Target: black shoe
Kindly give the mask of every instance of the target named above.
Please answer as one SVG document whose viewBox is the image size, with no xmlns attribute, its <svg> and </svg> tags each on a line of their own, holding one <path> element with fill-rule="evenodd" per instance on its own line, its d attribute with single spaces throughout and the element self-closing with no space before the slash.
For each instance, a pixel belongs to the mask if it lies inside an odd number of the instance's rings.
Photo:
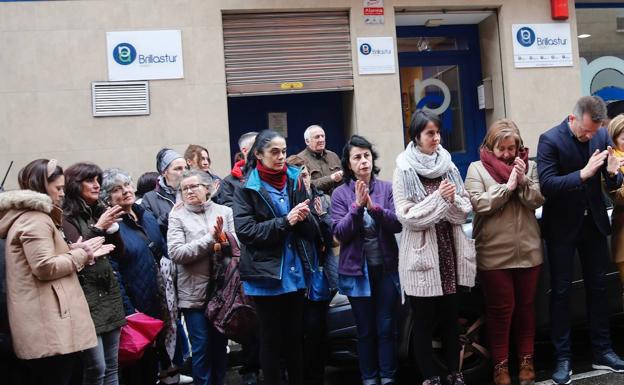
<svg viewBox="0 0 624 385">
<path fill-rule="evenodd" d="M 603 370 L 608 370 L 617 373 L 624 373 L 624 362 L 614 351 L 609 351 L 595 357 L 594 361 L 592 364 L 592 369 Z"/>
<path fill-rule="evenodd" d="M 560 385 L 566 385 L 571 383 L 572 370 L 571 367 L 571 361 L 568 359 L 562 359 L 557 362 L 552 378 L 555 384 Z"/>
</svg>

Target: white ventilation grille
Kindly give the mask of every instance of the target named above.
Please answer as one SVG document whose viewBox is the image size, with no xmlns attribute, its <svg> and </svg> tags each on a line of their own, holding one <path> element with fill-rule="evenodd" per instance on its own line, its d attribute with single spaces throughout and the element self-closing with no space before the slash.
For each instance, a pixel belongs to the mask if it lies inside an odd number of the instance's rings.
<svg viewBox="0 0 624 385">
<path fill-rule="evenodd" d="M 131 82 L 92 82 L 92 102 L 93 116 L 97 117 L 108 116 L 150 115 L 149 84 L 147 81 L 133 81 Z"/>
</svg>

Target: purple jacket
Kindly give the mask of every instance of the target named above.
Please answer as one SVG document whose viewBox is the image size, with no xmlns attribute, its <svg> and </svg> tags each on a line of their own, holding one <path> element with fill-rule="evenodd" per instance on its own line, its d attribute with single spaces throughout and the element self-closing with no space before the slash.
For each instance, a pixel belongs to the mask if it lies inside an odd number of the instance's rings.
<svg viewBox="0 0 624 385">
<path fill-rule="evenodd" d="M 364 255 L 363 249 L 364 239 L 364 223 L 363 218 L 364 208 L 355 206 L 355 181 L 350 180 L 335 189 L 332 195 L 331 215 L 333 236 L 340 242 L 340 256 L 338 270 L 339 274 L 350 276 L 363 276 Z M 397 271 L 398 257 L 398 247 L 394 233 L 401 232 L 402 227 L 396 216 L 391 183 L 373 178 L 370 187 L 369 191 L 374 207 L 369 213 L 376 223 L 379 245 L 383 255 L 385 271 Z"/>
</svg>

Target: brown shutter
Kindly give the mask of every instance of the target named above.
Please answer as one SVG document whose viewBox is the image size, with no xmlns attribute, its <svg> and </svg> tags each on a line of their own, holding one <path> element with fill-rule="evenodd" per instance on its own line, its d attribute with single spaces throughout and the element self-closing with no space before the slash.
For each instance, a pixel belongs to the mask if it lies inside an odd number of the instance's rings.
<svg viewBox="0 0 624 385">
<path fill-rule="evenodd" d="M 320 91 L 353 90 L 353 81 L 349 18 L 347 11 L 342 12 L 307 12 L 223 14 L 224 45 L 227 91 L 229 96 Z"/>
</svg>

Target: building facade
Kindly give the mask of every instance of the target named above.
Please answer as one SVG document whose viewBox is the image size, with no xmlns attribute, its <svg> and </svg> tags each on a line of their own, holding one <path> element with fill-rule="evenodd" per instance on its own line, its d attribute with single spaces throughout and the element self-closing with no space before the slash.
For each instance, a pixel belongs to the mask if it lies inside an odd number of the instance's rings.
<svg viewBox="0 0 624 385">
<path fill-rule="evenodd" d="M 347 136 L 356 133 L 367 137 L 377 146 L 382 178 L 390 179 L 396 155 L 406 146 L 406 125 L 414 109 L 426 107 L 442 114 L 444 125 L 443 140 L 462 169 L 478 157 L 478 147 L 488 124 L 504 116 L 517 122 L 533 157 L 540 133 L 564 120 L 578 97 L 620 82 L 617 69 L 600 76 L 602 83 L 587 87 L 581 73 L 595 59 L 616 54 L 608 45 L 592 52 L 591 38 L 578 40 L 579 27 L 605 29 L 605 18 L 617 28 L 616 13 L 624 10 L 615 5 L 568 2 L 569 18 L 554 21 L 549 0 L 437 0 L 367 0 L 87 0 L 71 1 L 0 2 L 0 45 L 4 53 L 0 66 L 0 173 L 14 160 L 14 168 L 7 180 L 6 188 L 16 188 L 16 172 L 29 161 L 38 157 L 55 158 L 65 167 L 77 161 L 90 160 L 105 168 L 115 166 L 128 170 L 136 179 L 142 172 L 155 170 L 155 155 L 161 147 L 171 147 L 182 152 L 190 142 L 208 147 L 216 174 L 227 174 L 236 149 L 236 141 L 240 133 L 272 127 L 287 134 L 290 153 L 303 149 L 303 130 L 312 123 L 326 127 L 329 148 L 339 153 Z M 149 80 L 149 114 L 132 116 L 94 116 L 93 82 L 110 82 L 110 49 L 107 45 L 107 32 L 180 30 L 183 61 L 183 77 Z M 520 36 L 519 26 L 537 24 L 562 25 L 569 30 L 571 61 L 564 66 L 518 67 L 513 46 Z M 609 44 L 621 50 L 620 37 L 614 30 Z M 578 41 L 589 56 L 581 59 Z"/>
</svg>

